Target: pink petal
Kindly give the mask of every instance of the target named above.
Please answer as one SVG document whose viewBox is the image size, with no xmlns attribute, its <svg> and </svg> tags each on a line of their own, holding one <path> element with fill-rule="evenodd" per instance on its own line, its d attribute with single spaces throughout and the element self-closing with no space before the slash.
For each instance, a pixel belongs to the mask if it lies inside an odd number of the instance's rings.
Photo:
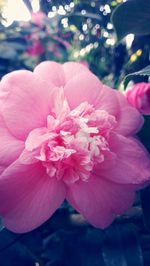
<svg viewBox="0 0 150 266">
<path fill-rule="evenodd" d="M 26 138 L 25 146 L 28 151 L 31 151 L 41 146 L 42 143 L 50 138 L 48 131 L 46 127 L 44 129 L 44 127 L 42 128 L 37 128 L 33 130 L 29 133 L 27 140 Z"/>
<path fill-rule="evenodd" d="M 6 166 L 4 166 L 0 165 L 0 176 L 6 168 Z"/>
<path fill-rule="evenodd" d="M 53 83 L 56 87 L 63 86 L 64 86 L 65 82 L 65 77 L 63 69 L 61 65 L 62 64 L 57 63 L 53 61 L 46 61 L 41 63 L 35 68 L 34 73 L 35 73 L 39 76 L 46 82 L 49 83 Z"/>
<path fill-rule="evenodd" d="M 98 176 L 102 171 L 107 171 L 109 168 L 110 170 L 114 167 L 116 167 L 116 161 L 117 155 L 113 152 L 105 150 L 104 152 L 103 150 L 104 160 L 99 164 L 95 164 L 94 170 L 94 174 L 95 172 Z"/>
<path fill-rule="evenodd" d="M 71 79 L 78 75 L 82 72 L 89 72 L 89 69 L 87 67 L 80 63 L 74 62 L 67 62 L 63 64 L 63 69 L 65 74 L 66 82 L 66 83 Z"/>
<path fill-rule="evenodd" d="M 118 100 L 116 96 L 115 91 L 108 87 L 102 84 L 96 76 L 92 74 L 88 70 L 78 75 L 77 75 L 69 81 L 68 82 L 65 87 L 64 90 L 66 96 L 68 101 L 71 108 L 72 109 L 79 105 L 81 103 L 85 101 L 86 101 L 90 104 L 93 104 L 96 109 L 106 110 L 109 114 L 115 115 L 118 111 Z"/>
<path fill-rule="evenodd" d="M 25 149 L 24 149 L 22 153 L 21 154 L 18 159 L 21 164 L 33 164 L 39 161 L 39 160 L 35 157 L 39 155 L 39 150 L 37 149 L 33 151 L 29 151 Z"/>
<path fill-rule="evenodd" d="M 138 132 L 142 126 L 144 122 L 144 120 L 141 114 L 134 108 L 129 104 L 125 96 L 118 91 L 116 91 L 116 95 L 118 99 L 119 105 L 119 111 L 116 115 L 118 123 L 118 125 L 116 129 L 117 132 L 126 136 L 127 135 L 132 135 Z"/>
<path fill-rule="evenodd" d="M 119 106 L 118 104 L 118 100 L 116 96 L 116 92 L 115 90 L 110 88 L 107 86 L 102 84 L 100 92 L 99 98 L 95 107 L 98 109 L 104 110 L 108 112 L 110 114 L 116 116 L 116 114 L 117 114 L 119 110 L 118 111 Z"/>
<path fill-rule="evenodd" d="M 2 112 L 5 122 L 9 129 L 12 134 L 18 138 L 25 139 L 29 132 L 36 127 L 40 127 L 46 124 L 47 115 L 50 114 L 51 100 L 51 94 L 54 86 L 50 82 L 48 85 L 43 81 L 31 72 L 24 70 L 20 71 L 15 71 L 5 76 L 2 80 L 0 84 L 0 96 Z"/>
<path fill-rule="evenodd" d="M 2 116 L 0 116 L 0 165 L 7 166 L 13 162 L 17 159 L 24 148 L 24 142 L 17 139 L 9 132 L 3 120 Z"/>
<path fill-rule="evenodd" d="M 112 168 L 110 167 L 101 170 L 101 165 L 99 165 L 99 172 L 108 179 L 118 183 L 125 184 L 142 184 L 148 181 L 150 181 L 150 157 L 149 155 L 141 143 L 137 140 L 130 137 L 126 137 L 119 135 L 114 134 L 110 138 L 109 143 L 110 141 L 110 150 L 116 154 L 115 164 L 112 164 Z M 98 173 L 98 168 L 97 171 Z"/>
<path fill-rule="evenodd" d="M 100 101 L 101 91 L 103 85 L 102 84 L 97 78 L 97 77 L 92 74 L 88 71 L 87 72 L 85 71 L 78 75 L 77 75 L 69 81 L 68 82 L 64 88 L 64 91 L 65 95 L 67 98 L 70 108 L 73 109 L 83 102 L 89 102 L 87 103 L 92 104 L 95 106 Z"/>
<path fill-rule="evenodd" d="M 77 182 L 71 185 L 68 190 L 67 197 L 68 202 L 90 222 L 93 226 L 97 227 L 104 228 L 111 224 L 117 214 L 121 214 L 125 211 L 132 205 L 134 198 L 134 193 L 133 188 L 127 185 L 120 185 L 104 179 L 94 177 L 86 182 Z"/>
<path fill-rule="evenodd" d="M 7 228 L 14 232 L 19 233 L 27 232 L 32 230 L 39 226 L 47 220 L 55 211 L 60 205 L 63 201 L 65 196 L 65 190 L 63 184 L 55 179 L 51 178 L 45 174 L 44 169 L 41 164 L 27 165 L 22 165 L 16 162 L 3 172 L 3 174 L 0 179 L 0 200 L 1 204 L 0 209 L 0 216 L 2 216 L 4 224 Z"/>
</svg>

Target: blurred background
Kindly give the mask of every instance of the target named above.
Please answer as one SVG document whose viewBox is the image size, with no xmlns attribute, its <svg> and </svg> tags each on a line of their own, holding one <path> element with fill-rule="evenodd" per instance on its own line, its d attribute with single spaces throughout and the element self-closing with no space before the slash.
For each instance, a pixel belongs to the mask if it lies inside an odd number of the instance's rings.
<svg viewBox="0 0 150 266">
<path fill-rule="evenodd" d="M 73 0 L 75 1 L 67 0 L 0 0 L 0 75 L 1 77 L 8 72 L 19 68 L 33 69 L 36 64 L 44 60 L 54 60 L 60 62 L 71 60 L 78 61 L 88 65 L 90 69 L 106 83 L 113 87 L 118 88 L 125 75 L 131 72 L 134 72 L 141 69 L 149 64 L 149 49 L 150 35 L 136 36 L 133 33 L 126 35 L 122 41 L 118 42 L 115 34 L 113 25 L 110 18 L 113 11 L 117 6 L 126 1 L 120 0 Z M 136 77 L 136 81 L 142 80 L 146 81 L 148 77 Z"/>
<path fill-rule="evenodd" d="M 40 62 L 46 60 L 54 60 L 58 62 L 75 61 L 82 63 L 88 67 L 106 84 L 116 89 L 124 90 L 123 81 L 127 74 L 139 71 L 149 65 L 150 43 L 150 0 L 144 0 L 50 0 L 0 0 L 0 78 L 11 71 L 19 69 L 27 69 L 32 70 Z M 76 213 L 65 203 L 55 214 L 52 219 L 39 228 L 28 234 L 18 235 L 12 233 L 4 229 L 0 232 L 0 266 L 36 266 L 150 266 L 150 212 L 149 208 L 150 196 L 150 189 L 148 188 L 142 194 L 142 208 L 140 196 L 137 196 L 137 201 L 132 209 L 122 217 L 118 217 L 114 224 L 106 230 L 102 231 L 91 227 Z M 144 127 L 139 136 L 146 147 L 150 150 L 150 119 L 146 118 Z M 132 82 L 136 83 L 141 81 L 148 82 L 148 75 L 132 75 Z"/>
</svg>

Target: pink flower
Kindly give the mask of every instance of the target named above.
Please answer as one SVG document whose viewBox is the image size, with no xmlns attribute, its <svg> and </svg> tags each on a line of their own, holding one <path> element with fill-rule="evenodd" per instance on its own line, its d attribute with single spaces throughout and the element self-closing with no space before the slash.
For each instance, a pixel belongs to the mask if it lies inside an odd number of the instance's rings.
<svg viewBox="0 0 150 266">
<path fill-rule="evenodd" d="M 139 110 L 139 112 L 140 112 L 145 115 L 150 115 L 150 83 L 146 83 L 142 82 L 136 84 L 130 89 L 126 91 L 126 95 L 127 99 L 131 105 Z"/>
<path fill-rule="evenodd" d="M 42 42 L 35 40 L 37 41 L 34 41 L 32 45 L 27 48 L 26 52 L 31 56 L 38 56 L 44 53 L 44 49 L 41 43 Z"/>
<path fill-rule="evenodd" d="M 31 21 L 36 25 L 41 28 L 42 28 L 44 24 L 44 20 L 46 17 L 45 13 L 41 12 L 43 11 L 39 11 L 35 13 L 32 13 L 31 16 Z"/>
<path fill-rule="evenodd" d="M 5 76 L 0 83 L 0 147 L 0 168 L 1 172 L 0 181 L 0 214 L 6 227 L 15 232 L 27 232 L 37 227 L 50 218 L 55 211 L 65 199 L 93 225 L 104 229 L 114 220 L 115 216 L 123 214 L 133 203 L 135 191 L 150 179 L 150 162 L 149 157 L 143 146 L 133 136 L 143 124 L 143 118 L 136 109 L 131 107 L 122 94 L 104 85 L 82 64 L 71 62 L 61 65 L 57 63 L 48 61 L 40 64 L 36 67 L 33 73 L 26 70 L 15 71 Z"/>
<path fill-rule="evenodd" d="M 82 64 L 88 68 L 89 68 L 89 65 L 87 61 L 86 60 L 82 60 L 78 62 L 81 64 Z"/>
</svg>

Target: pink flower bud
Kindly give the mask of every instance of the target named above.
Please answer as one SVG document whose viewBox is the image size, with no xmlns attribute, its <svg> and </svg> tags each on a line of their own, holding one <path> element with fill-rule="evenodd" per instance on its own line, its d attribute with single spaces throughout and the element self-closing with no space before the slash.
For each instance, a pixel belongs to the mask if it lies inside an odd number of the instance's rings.
<svg viewBox="0 0 150 266">
<path fill-rule="evenodd" d="M 150 115 L 150 83 L 146 83 L 142 82 L 136 84 L 130 89 L 126 91 L 126 96 L 129 103 L 134 107 L 140 111 L 138 112 L 140 112 L 145 115 Z"/>
<path fill-rule="evenodd" d="M 30 56 L 38 56 L 44 53 L 44 49 L 40 41 L 36 41 L 31 45 L 33 46 L 29 46 L 26 51 Z"/>
<path fill-rule="evenodd" d="M 41 12 L 43 11 L 39 11 L 35 13 L 32 13 L 31 15 L 31 19 L 32 23 L 33 23 L 39 27 L 42 28 L 44 23 L 44 18 L 46 17 L 45 13 Z"/>
</svg>

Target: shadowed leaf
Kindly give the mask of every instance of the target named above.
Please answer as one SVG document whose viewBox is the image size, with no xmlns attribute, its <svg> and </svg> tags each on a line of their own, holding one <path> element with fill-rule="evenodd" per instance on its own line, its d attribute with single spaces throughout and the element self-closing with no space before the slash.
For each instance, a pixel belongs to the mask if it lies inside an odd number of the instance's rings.
<svg viewBox="0 0 150 266">
<path fill-rule="evenodd" d="M 125 77 L 124 82 L 125 87 L 126 87 L 129 81 L 132 80 L 133 77 L 138 75 L 141 76 L 149 76 L 150 74 L 150 65 L 146 67 L 139 71 L 129 74 Z"/>
<path fill-rule="evenodd" d="M 112 22 L 114 25 L 118 40 L 119 41 L 123 38 L 128 34 L 132 33 L 136 35 L 146 35 L 150 34 L 150 1 L 148 0 L 128 0 L 128 1 L 121 4 L 115 9 L 112 15 Z"/>
<path fill-rule="evenodd" d="M 147 187 L 141 191 L 141 200 L 143 212 L 144 223 L 147 229 L 150 231 L 150 204 L 149 206 L 150 200 L 150 186 Z"/>
<path fill-rule="evenodd" d="M 105 264 L 105 266 L 143 266 L 143 261 L 141 248 L 138 239 L 138 237 L 134 228 L 131 224 L 126 225 L 125 224 L 121 225 L 112 226 L 105 231 L 105 238 L 103 244 L 103 256 Z"/>
</svg>

